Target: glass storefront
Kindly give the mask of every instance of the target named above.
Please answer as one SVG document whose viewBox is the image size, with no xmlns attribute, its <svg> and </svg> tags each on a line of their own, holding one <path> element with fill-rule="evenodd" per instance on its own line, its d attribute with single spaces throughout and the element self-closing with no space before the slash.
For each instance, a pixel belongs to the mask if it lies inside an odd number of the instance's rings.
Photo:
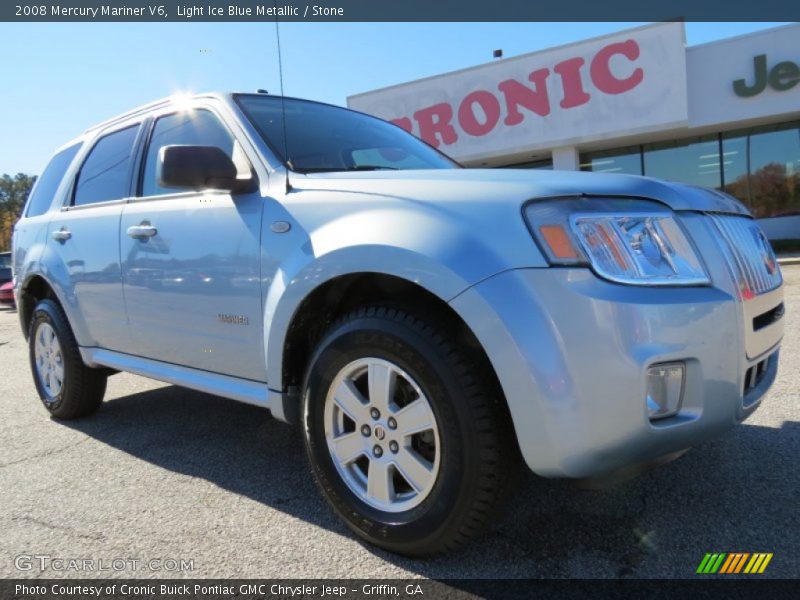
<svg viewBox="0 0 800 600">
<path fill-rule="evenodd" d="M 628 147 L 582 154 L 580 158 L 580 163 L 581 170 L 609 173 L 643 175 L 642 147 L 637 145 Z"/>
<path fill-rule="evenodd" d="M 722 189 L 742 200 L 758 218 L 800 215 L 800 121 L 775 126 L 761 127 L 675 141 L 656 143 L 581 154 L 581 170 L 637 174 Z"/>
<path fill-rule="evenodd" d="M 544 160 L 532 161 L 523 163 L 519 163 L 510 165 L 505 165 L 499 168 L 527 169 L 537 169 L 552 170 L 553 164 L 551 159 L 542 159 Z"/>
<path fill-rule="evenodd" d="M 737 171 L 734 167 L 725 175 L 725 190 L 748 203 L 755 216 L 760 218 L 786 216 L 800 214 L 800 126 L 796 125 L 787 127 L 761 128 L 743 132 L 735 132 L 723 135 L 723 148 L 730 152 L 742 152 L 746 157 L 746 167 Z"/>
<path fill-rule="evenodd" d="M 720 165 L 718 135 L 685 140 L 643 145 L 643 154 L 644 174 L 652 177 L 720 189 L 722 180 Z"/>
</svg>

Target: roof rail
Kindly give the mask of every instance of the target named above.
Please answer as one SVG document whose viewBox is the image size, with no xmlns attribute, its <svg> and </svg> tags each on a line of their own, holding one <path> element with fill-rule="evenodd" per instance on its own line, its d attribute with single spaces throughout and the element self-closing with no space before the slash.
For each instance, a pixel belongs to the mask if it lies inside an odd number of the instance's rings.
<svg viewBox="0 0 800 600">
<path fill-rule="evenodd" d="M 175 100 L 176 95 L 172 95 L 143 105 L 111 118 L 85 129 L 84 134 L 95 131 L 136 116 L 162 106 L 167 105 Z M 213 97 L 220 97 L 226 95 L 218 92 L 208 92 L 187 95 L 193 99 Z"/>
<path fill-rule="evenodd" d="M 89 133 L 135 116 L 171 102 L 171 98 L 168 97 L 143 105 L 111 118 L 94 125 L 86 129 L 83 133 Z"/>
</svg>

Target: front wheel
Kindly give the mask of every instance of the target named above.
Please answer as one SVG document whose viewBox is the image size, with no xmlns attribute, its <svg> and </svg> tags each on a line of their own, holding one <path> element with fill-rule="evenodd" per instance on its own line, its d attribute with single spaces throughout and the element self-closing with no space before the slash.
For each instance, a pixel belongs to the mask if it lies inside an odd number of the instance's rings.
<svg viewBox="0 0 800 600">
<path fill-rule="evenodd" d="M 319 344 L 306 379 L 304 402 L 306 447 L 318 485 L 335 510 L 358 535 L 387 550 L 412 555 L 434 554 L 460 547 L 488 523 L 501 496 L 512 459 L 511 434 L 497 392 L 478 376 L 482 372 L 466 354 L 424 321 L 398 310 L 373 306 L 356 311 L 339 322 Z"/>
</svg>

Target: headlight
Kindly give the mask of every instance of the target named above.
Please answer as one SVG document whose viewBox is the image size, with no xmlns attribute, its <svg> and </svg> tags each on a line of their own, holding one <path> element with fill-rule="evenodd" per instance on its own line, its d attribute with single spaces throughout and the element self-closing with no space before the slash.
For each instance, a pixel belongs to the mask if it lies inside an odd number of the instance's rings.
<svg viewBox="0 0 800 600">
<path fill-rule="evenodd" d="M 565 199 L 529 203 L 525 209 L 525 216 L 534 235 L 553 265 L 588 265 L 599 275 L 614 282 L 643 285 L 704 285 L 710 282 L 701 262 L 671 210 L 657 203 L 642 200 L 590 199 Z"/>
</svg>

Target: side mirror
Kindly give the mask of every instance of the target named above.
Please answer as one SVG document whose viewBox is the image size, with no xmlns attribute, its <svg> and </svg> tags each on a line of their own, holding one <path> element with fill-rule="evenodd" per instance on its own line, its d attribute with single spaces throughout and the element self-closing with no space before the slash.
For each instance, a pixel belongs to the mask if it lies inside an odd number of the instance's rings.
<svg viewBox="0 0 800 600">
<path fill-rule="evenodd" d="M 197 190 L 212 189 L 229 191 L 234 194 L 252 191 L 256 188 L 256 181 L 251 169 L 243 177 L 234 162 L 221 148 L 215 146 L 172 145 L 161 147 L 158 157 L 157 176 L 160 187 L 186 188 Z"/>
</svg>

